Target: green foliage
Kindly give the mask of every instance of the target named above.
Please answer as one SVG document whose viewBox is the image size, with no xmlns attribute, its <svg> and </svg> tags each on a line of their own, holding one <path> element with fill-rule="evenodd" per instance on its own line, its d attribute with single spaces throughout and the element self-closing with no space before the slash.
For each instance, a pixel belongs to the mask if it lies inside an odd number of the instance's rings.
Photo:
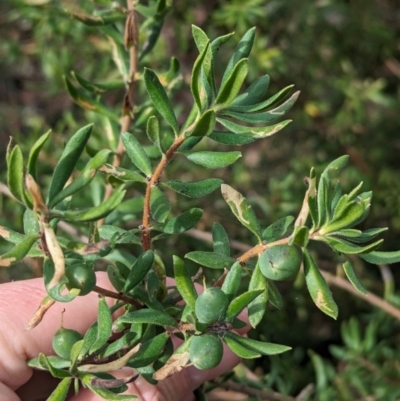
<svg viewBox="0 0 400 401">
<path fill-rule="evenodd" d="M 65 65 L 52 59 L 51 68 L 56 68 L 74 102 L 84 110 L 86 125 L 73 121 L 76 133 L 66 140 L 55 161 L 47 165 L 50 130 L 26 148 L 11 141 L 6 152 L 7 184 L 11 194 L 24 210 L 23 233 L 0 225 L 0 235 L 10 246 L 0 257 L 0 267 L 16 264 L 28 256 L 43 259 L 43 277 L 49 300 L 67 302 L 94 291 L 100 295 L 97 321 L 83 335 L 62 327 L 54 336 L 53 347 L 58 357 L 39 356 L 29 362 L 30 366 L 41 369 L 62 380 L 47 400 L 64 401 L 73 380 L 75 389 L 82 385 L 106 400 L 134 399 L 121 394 L 137 375 L 124 382 L 107 373 L 129 366 L 152 384 L 192 365 L 200 369 L 210 369 L 221 363 L 224 343 L 239 357 L 249 359 L 280 354 L 290 350 L 289 346 L 269 342 L 266 335 L 256 339 L 239 336 L 233 330 L 245 327 L 241 313 L 247 308 L 249 324 L 254 328 L 262 326 L 270 304 L 285 311 L 284 298 L 273 282 L 297 277 L 295 286 L 305 283 L 312 301 L 320 311 L 336 320 L 339 310 L 319 264 L 320 245 L 331 253 L 354 288 L 364 295 L 367 291 L 357 275 L 356 257 L 375 264 L 400 262 L 399 252 L 376 251 L 384 240 L 375 238 L 386 229 L 380 227 L 365 229 L 364 223 L 370 212 L 372 191 L 361 192 L 362 182 L 346 194 L 338 177 L 348 161 L 348 155 L 337 158 L 325 168 L 318 179 L 313 168 L 305 181 L 308 186 L 297 218 L 290 216 L 294 208 L 270 223 L 260 217 L 259 208 L 266 207 L 266 200 L 257 201 L 225 183 L 230 177 L 222 169 L 228 166 L 234 171 L 243 153 L 236 150 L 227 151 L 225 146 L 242 146 L 272 136 L 287 126 L 292 120 L 280 121 L 298 100 L 300 91 L 292 92 L 293 84 L 267 95 L 271 80 L 267 74 L 256 78 L 250 59 L 257 29 L 246 26 L 249 21 L 261 17 L 262 2 L 252 1 L 222 5 L 213 18 L 218 21 L 232 9 L 252 4 L 236 22 L 243 34 L 229 60 L 223 64 L 217 51 L 234 35 L 222 35 L 212 41 L 203 30 L 193 24 L 192 34 L 199 53 L 191 71 L 190 86 L 181 89 L 190 95 L 180 98 L 175 93 L 182 81 L 178 60 L 171 59 L 169 70 L 163 72 L 154 58 L 164 20 L 171 7 L 166 1 L 158 0 L 135 6 L 135 12 L 114 5 L 84 4 L 82 13 L 68 10 L 68 26 L 81 27 L 84 37 L 108 37 L 107 57 L 113 60 L 115 67 L 106 66 L 102 80 L 83 78 L 94 75 L 91 67 L 64 76 Z M 208 197 L 218 189 L 233 215 L 242 229 L 250 249 L 232 257 L 233 235 L 218 222 L 212 221 L 212 252 L 195 243 L 187 248 L 175 237 L 189 231 L 201 221 Z M 352 355 L 373 351 L 375 325 L 368 329 L 363 342 L 355 319 L 342 324 L 344 344 L 350 351 L 332 347 L 332 355 L 347 362 Z M 324 399 L 334 393 L 328 387 L 331 370 L 319 355 L 311 351 L 310 358 L 317 374 L 316 392 Z M 116 291 L 109 292 L 97 286 L 93 269 L 105 264 L 109 278 Z M 112 90 L 123 98 L 122 113 L 110 104 Z M 213 279 L 198 296 L 195 283 L 200 277 Z M 174 353 L 169 336 L 177 333 L 184 343 Z M 301 315 L 310 310 L 303 293 Z M 63 22 L 66 15 L 56 5 L 54 11 Z M 117 302 L 110 308 L 103 296 L 114 298 Z M 72 234 L 62 233 L 61 225 L 72 227 Z M 136 12 L 141 14 L 141 30 L 138 34 Z M 156 72 L 144 65 L 143 59 L 160 71 Z M 191 97 L 191 111 L 183 104 Z M 112 314 L 118 310 L 118 318 L 113 322 Z M 311 106 L 306 104 L 306 114 L 310 114 Z M 167 284 L 167 274 L 175 280 Z M 208 220 L 214 216 L 204 213 Z"/>
</svg>

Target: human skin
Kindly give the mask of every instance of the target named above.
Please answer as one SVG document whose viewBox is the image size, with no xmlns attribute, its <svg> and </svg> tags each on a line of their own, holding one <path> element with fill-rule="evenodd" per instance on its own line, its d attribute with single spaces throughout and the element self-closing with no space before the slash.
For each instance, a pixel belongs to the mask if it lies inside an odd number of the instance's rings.
<svg viewBox="0 0 400 401">
<path fill-rule="evenodd" d="M 66 310 L 63 316 L 63 323 L 66 328 L 75 329 L 83 334 L 97 318 L 98 302 L 98 294 L 92 293 L 82 297 L 78 297 L 70 303 L 55 303 L 46 314 L 42 322 L 34 329 L 26 332 L 25 328 L 46 293 L 43 284 L 43 278 L 0 284 L 0 401 L 44 401 L 49 394 L 49 388 L 54 385 L 54 380 L 41 372 L 35 371 L 27 366 L 27 361 L 42 352 L 48 355 L 55 354 L 51 346 L 54 333 L 60 328 L 62 311 Z M 241 360 L 225 347 L 223 359 L 216 368 L 206 371 L 202 371 L 192 367 L 187 368 L 171 377 L 159 382 L 156 386 L 150 384 L 140 376 L 135 382 L 128 385 L 129 389 L 125 394 L 134 394 L 138 396 L 138 401 L 194 401 L 193 391 L 204 382 L 212 379 L 232 369 Z M 103 400 L 86 389 L 82 389 L 78 395 L 72 397 L 69 401 L 98 401 Z M 114 290 L 104 273 L 97 273 L 97 285 L 110 290 Z M 247 328 L 240 332 L 245 333 Z"/>
</svg>

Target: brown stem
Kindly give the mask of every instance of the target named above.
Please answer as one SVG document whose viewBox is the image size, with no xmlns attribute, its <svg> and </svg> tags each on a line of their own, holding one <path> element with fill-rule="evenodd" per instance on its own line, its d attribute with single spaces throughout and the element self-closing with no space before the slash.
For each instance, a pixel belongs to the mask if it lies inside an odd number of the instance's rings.
<svg viewBox="0 0 400 401">
<path fill-rule="evenodd" d="M 123 101 L 121 117 L 121 133 L 129 131 L 134 115 L 135 98 L 134 98 L 136 83 L 136 76 L 138 69 L 138 31 L 136 15 L 134 8 L 134 2 L 130 0 L 127 0 L 128 15 L 126 20 L 125 31 L 125 47 L 129 50 L 130 68 L 126 92 Z M 124 147 L 122 141 L 122 137 L 120 136 L 117 148 L 112 164 L 116 167 L 121 165 L 124 152 Z M 105 189 L 104 201 L 108 199 L 113 192 L 113 188 L 109 183 Z M 98 221 L 98 226 L 101 226 L 104 222 L 104 218 Z"/>
<path fill-rule="evenodd" d="M 243 393 L 252 397 L 267 401 L 295 401 L 294 397 L 288 395 L 284 395 L 267 389 L 261 390 L 251 387 L 245 384 L 238 383 L 231 380 L 228 381 L 220 384 L 219 383 L 219 387 L 228 390 Z"/>
<path fill-rule="evenodd" d="M 324 277 L 328 284 L 338 287 L 362 299 L 366 302 L 384 311 L 393 317 L 400 320 L 400 309 L 381 298 L 370 292 L 364 295 L 354 288 L 350 282 L 340 277 L 333 275 L 327 271 L 319 270 Z M 232 247 L 241 251 L 247 250 L 238 260 L 243 262 L 251 257 L 255 256 L 265 250 L 267 246 L 265 245 L 259 245 L 253 248 L 251 248 L 246 244 L 236 241 L 232 241 L 231 244 Z M 202 232 L 201 234 L 196 230 L 192 229 L 185 233 L 197 238 L 212 242 L 212 234 Z M 284 241 L 283 243 L 287 242 L 289 238 L 286 238 L 278 241 Z M 268 246 L 276 245 L 278 243 L 276 242 L 268 244 Z"/>
<path fill-rule="evenodd" d="M 268 248 L 278 245 L 287 244 L 289 241 L 289 237 L 288 237 L 266 244 L 261 244 L 254 247 L 245 252 L 245 253 L 236 260 L 241 264 L 245 264 L 247 260 L 256 256 L 263 252 Z"/>
<path fill-rule="evenodd" d="M 184 133 L 183 135 L 178 136 L 173 143 L 164 156 L 161 160 L 150 179 L 148 180 L 146 190 L 144 202 L 143 214 L 142 227 L 141 225 L 142 233 L 142 246 L 145 251 L 151 249 L 150 226 L 150 202 L 152 187 L 158 185 L 161 175 L 167 165 L 173 157 L 179 147 L 185 139 Z"/>
<path fill-rule="evenodd" d="M 103 288 L 99 287 L 96 285 L 93 290 L 93 291 L 106 297 L 112 298 L 115 299 L 120 300 L 128 304 L 132 305 L 137 309 L 141 309 L 143 305 L 131 297 L 111 291 Z"/>
</svg>

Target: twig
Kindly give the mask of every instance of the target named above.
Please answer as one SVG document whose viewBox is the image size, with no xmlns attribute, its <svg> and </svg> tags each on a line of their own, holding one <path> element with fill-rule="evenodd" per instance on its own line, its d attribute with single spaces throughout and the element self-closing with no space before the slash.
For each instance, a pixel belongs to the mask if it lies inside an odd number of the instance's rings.
<svg viewBox="0 0 400 401">
<path fill-rule="evenodd" d="M 235 391 L 243 393 L 253 397 L 256 397 L 265 401 L 296 401 L 296 399 L 291 396 L 278 393 L 271 390 L 266 389 L 262 390 L 256 389 L 245 384 L 238 383 L 230 380 L 219 384 L 219 387 L 223 388 L 223 389 Z"/>
<path fill-rule="evenodd" d="M 400 310 L 388 302 L 372 293 L 368 292 L 364 295 L 354 288 L 351 283 L 341 277 L 335 276 L 328 272 L 321 270 L 321 272 L 328 284 L 330 284 L 340 288 L 362 299 L 366 302 L 384 311 L 393 317 L 400 320 Z M 209 233 L 201 233 L 197 230 L 191 230 L 185 232 L 190 236 L 210 242 L 212 242 L 212 235 Z M 253 248 L 246 244 L 235 241 L 231 241 L 232 248 L 247 252 L 255 248 Z"/>
<path fill-rule="evenodd" d="M 128 304 L 135 306 L 136 309 L 141 309 L 142 305 L 137 301 L 135 299 L 125 295 L 118 293 L 99 287 L 96 285 L 93 290 L 93 291 L 106 297 L 109 297 L 115 299 L 120 300 Z"/>
</svg>

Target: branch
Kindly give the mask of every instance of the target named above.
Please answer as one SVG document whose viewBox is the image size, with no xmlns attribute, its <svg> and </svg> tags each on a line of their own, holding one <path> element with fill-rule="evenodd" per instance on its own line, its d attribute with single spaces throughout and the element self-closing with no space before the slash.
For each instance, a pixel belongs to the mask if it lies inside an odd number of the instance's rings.
<svg viewBox="0 0 400 401">
<path fill-rule="evenodd" d="M 362 299 L 366 302 L 384 311 L 396 319 L 400 320 L 400 310 L 385 300 L 368 291 L 366 295 L 364 295 L 354 288 L 351 283 L 341 277 L 335 276 L 328 272 L 321 270 L 321 273 L 324 277 L 327 283 L 340 288 Z M 258 249 L 261 245 L 253 248 L 246 244 L 236 241 L 231 241 L 231 247 L 241 251 L 246 251 L 247 255 L 254 254 L 253 250 Z M 212 243 L 212 235 L 208 233 L 202 232 L 199 230 L 191 229 L 185 233 L 199 239 Z M 246 253 L 238 259 L 242 260 Z M 287 239 L 284 239 L 287 243 Z M 272 243 L 268 244 L 272 246 Z"/>
</svg>

